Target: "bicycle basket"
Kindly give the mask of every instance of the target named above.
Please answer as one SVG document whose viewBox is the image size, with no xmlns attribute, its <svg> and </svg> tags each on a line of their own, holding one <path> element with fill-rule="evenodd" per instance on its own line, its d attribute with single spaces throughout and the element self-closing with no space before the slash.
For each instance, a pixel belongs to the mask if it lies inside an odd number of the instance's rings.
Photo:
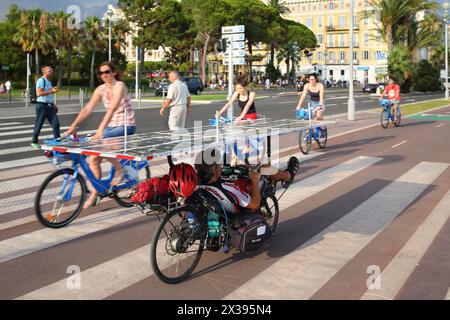
<svg viewBox="0 0 450 320">
<path fill-rule="evenodd" d="M 302 108 L 298 110 L 296 110 L 296 118 L 300 120 L 309 120 L 309 113 L 307 109 Z"/>
<path fill-rule="evenodd" d="M 379 101 L 379 105 L 384 108 L 389 107 L 390 103 L 388 99 L 382 99 Z"/>
<path fill-rule="evenodd" d="M 232 121 L 232 119 L 228 117 L 220 117 L 219 119 L 215 118 L 209 119 L 209 125 L 217 125 L 217 120 L 219 123 L 220 124 L 224 124 L 231 123 Z"/>
</svg>

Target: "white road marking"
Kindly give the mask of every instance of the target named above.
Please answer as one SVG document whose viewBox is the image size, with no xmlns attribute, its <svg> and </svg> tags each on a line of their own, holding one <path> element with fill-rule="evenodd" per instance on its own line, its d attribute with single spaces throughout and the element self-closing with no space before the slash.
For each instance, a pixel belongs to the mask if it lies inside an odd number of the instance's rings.
<svg viewBox="0 0 450 320">
<path fill-rule="evenodd" d="M 442 123 L 436 126 L 436 128 L 437 128 L 441 127 L 445 125 L 445 123 Z"/>
<path fill-rule="evenodd" d="M 391 148 L 395 148 L 407 142 L 407 140 L 405 140 L 401 142 L 391 147 Z"/>
</svg>

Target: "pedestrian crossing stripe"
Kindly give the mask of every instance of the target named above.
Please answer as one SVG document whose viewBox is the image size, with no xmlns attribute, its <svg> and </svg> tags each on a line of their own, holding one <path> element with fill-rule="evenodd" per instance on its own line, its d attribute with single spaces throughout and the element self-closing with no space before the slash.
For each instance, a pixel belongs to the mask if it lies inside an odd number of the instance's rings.
<svg viewBox="0 0 450 320">
<path fill-rule="evenodd" d="M 321 287 L 321 284 L 344 265 L 375 236 L 413 201 L 444 171 L 448 168 L 448 164 L 421 162 L 323 231 L 289 254 L 228 295 L 224 299 L 259 298 L 308 298 Z M 84 270 L 85 281 L 80 290 L 69 290 L 65 284 L 68 279 L 61 279 L 43 287 L 31 290 L 18 298 L 23 299 L 47 299 L 51 298 L 62 299 L 104 299 L 153 275 L 149 263 L 149 243 L 137 249 Z M 102 230 L 98 225 L 99 219 L 109 227 L 131 221 L 141 215 L 136 212 L 130 214 L 129 209 L 122 208 L 78 219 L 66 228 L 56 230 L 44 229 L 6 240 L 0 241 L 0 263 L 47 248 Z M 377 163 L 382 158 L 356 157 L 346 162 L 299 181 L 291 186 L 296 192 L 308 187 L 304 182 L 309 179 L 308 183 L 311 188 L 316 187 L 312 183 L 318 180 L 332 182 L 308 191 L 313 195 Z M 271 288 L 271 292 L 265 291 L 266 296 L 250 285 L 260 277 L 271 279 L 264 288 Z M 291 200 L 280 205 L 280 211 L 295 205 L 308 198 L 305 193 L 295 201 Z M 296 261 L 293 269 L 280 264 L 283 259 Z M 380 203 L 387 203 L 391 205 L 380 209 Z M 310 253 L 306 255 L 307 249 L 315 247 Z M 441 206 L 447 206 L 444 202 Z"/>
</svg>

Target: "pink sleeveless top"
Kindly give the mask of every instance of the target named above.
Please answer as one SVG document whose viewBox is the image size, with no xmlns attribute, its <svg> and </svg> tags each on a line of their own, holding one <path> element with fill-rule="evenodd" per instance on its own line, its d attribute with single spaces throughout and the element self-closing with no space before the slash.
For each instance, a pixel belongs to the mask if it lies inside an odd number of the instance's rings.
<svg viewBox="0 0 450 320">
<path fill-rule="evenodd" d="M 123 98 L 121 100 L 118 107 L 114 113 L 109 123 L 108 122 L 108 127 L 113 127 L 124 126 L 125 122 L 125 109 L 127 113 L 127 126 L 136 126 L 135 117 L 135 112 L 131 103 L 130 99 L 126 93 L 126 96 Z M 106 84 L 102 84 L 102 101 L 104 105 L 107 110 L 111 107 L 111 102 L 108 98 L 107 89 Z"/>
</svg>

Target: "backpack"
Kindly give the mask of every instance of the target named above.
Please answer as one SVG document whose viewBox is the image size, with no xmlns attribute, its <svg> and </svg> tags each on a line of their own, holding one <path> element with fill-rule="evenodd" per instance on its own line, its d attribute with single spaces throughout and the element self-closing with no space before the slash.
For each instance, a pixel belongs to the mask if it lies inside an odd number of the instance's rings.
<svg viewBox="0 0 450 320">
<path fill-rule="evenodd" d="M 135 192 L 131 198 L 131 201 L 138 204 L 149 203 L 155 203 L 157 197 L 167 195 L 169 192 L 169 175 L 164 175 L 166 176 L 156 178 L 152 178 L 145 181 L 139 184 L 135 190 Z"/>
<path fill-rule="evenodd" d="M 232 221 L 232 226 L 230 232 L 232 246 L 244 253 L 248 253 L 256 250 L 260 248 L 266 239 L 270 237 L 270 227 L 264 218 L 260 213 L 248 212 L 242 212 L 235 215 Z"/>
<path fill-rule="evenodd" d="M 33 85 L 30 91 L 30 103 L 35 104 L 37 103 L 37 93 L 36 89 L 37 81 L 34 86 Z M 38 79 L 39 82 L 39 79 L 43 79 L 44 81 L 44 88 L 46 85 L 46 81 L 44 77 L 42 77 Z"/>
</svg>

